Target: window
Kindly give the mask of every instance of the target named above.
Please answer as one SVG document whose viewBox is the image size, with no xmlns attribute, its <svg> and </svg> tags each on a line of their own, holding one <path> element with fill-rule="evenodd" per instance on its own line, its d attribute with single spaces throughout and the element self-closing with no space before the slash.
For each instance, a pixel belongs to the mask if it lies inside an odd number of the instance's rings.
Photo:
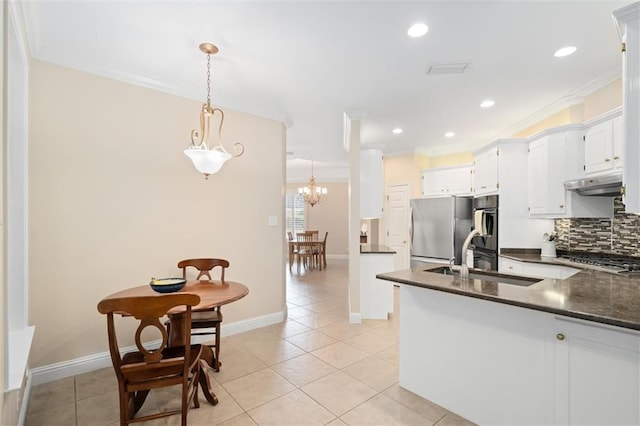
<svg viewBox="0 0 640 426">
<path fill-rule="evenodd" d="M 302 196 L 297 193 L 286 193 L 286 209 L 285 213 L 286 219 L 286 231 L 291 232 L 294 236 L 298 232 L 303 232 L 305 228 L 305 215 L 304 202 Z"/>
</svg>

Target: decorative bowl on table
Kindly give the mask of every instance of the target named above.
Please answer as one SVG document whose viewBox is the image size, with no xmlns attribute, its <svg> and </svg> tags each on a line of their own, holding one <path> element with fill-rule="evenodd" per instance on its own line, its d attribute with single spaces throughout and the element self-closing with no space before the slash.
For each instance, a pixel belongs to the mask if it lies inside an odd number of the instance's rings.
<svg viewBox="0 0 640 426">
<path fill-rule="evenodd" d="M 159 278 L 161 279 L 151 278 L 150 285 L 153 290 L 160 293 L 169 293 L 176 292 L 182 289 L 186 285 L 186 280 L 182 278 Z"/>
</svg>

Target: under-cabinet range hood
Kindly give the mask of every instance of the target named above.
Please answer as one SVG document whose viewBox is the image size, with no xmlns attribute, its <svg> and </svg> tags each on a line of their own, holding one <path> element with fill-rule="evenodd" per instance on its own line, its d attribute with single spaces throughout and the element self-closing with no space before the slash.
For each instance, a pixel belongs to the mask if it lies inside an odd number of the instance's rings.
<svg viewBox="0 0 640 426">
<path fill-rule="evenodd" d="M 565 189 L 576 192 L 581 195 L 586 196 L 614 196 L 621 195 L 622 181 L 622 173 L 616 173 L 599 176 L 588 177 L 564 182 Z"/>
</svg>

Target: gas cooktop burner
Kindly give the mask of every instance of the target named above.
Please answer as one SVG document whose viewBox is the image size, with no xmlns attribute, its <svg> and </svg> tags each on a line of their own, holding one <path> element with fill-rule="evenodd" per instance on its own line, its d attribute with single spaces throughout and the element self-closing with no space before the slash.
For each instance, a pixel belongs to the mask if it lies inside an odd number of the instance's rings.
<svg viewBox="0 0 640 426">
<path fill-rule="evenodd" d="M 566 264 L 573 263 L 578 263 L 582 265 L 594 267 L 593 269 L 601 270 L 606 272 L 617 273 L 640 273 L 640 259 L 633 259 L 621 257 L 610 257 L 594 255 L 566 254 L 559 257 L 559 259 L 564 260 Z"/>
</svg>

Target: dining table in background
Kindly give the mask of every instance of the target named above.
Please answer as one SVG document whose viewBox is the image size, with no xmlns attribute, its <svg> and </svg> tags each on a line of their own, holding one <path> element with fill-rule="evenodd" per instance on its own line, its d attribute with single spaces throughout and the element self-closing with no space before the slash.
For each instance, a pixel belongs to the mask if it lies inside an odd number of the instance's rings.
<svg viewBox="0 0 640 426">
<path fill-rule="evenodd" d="M 244 284 L 226 280 L 224 282 L 217 280 L 210 281 L 188 281 L 180 292 L 196 294 L 200 297 L 200 303 L 192 308 L 192 312 L 206 311 L 218 306 L 229 304 L 246 296 L 250 292 Z M 183 335 L 185 307 L 176 307 L 169 311 L 168 317 L 171 324 L 169 332 L 169 346 L 175 346 L 185 345 L 188 337 Z M 155 292 L 148 284 L 121 290 L 102 299 L 148 296 L 158 296 L 162 294 Z M 216 405 L 218 401 L 209 378 L 208 372 L 202 367 L 199 381 L 202 392 L 209 403 Z M 208 345 L 202 345 L 202 354 L 201 359 L 210 367 L 214 367 L 214 352 Z"/>
<path fill-rule="evenodd" d="M 288 241 L 289 264 L 289 268 L 291 271 L 292 264 L 294 260 L 294 254 L 296 249 L 301 242 L 294 238 L 289 240 Z M 324 241 L 322 240 L 314 240 L 310 242 L 303 242 L 306 244 L 310 244 L 314 246 L 318 253 L 322 253 L 324 248 L 323 249 Z M 319 268 L 321 271 L 323 266 L 322 262 L 319 262 Z"/>
</svg>

